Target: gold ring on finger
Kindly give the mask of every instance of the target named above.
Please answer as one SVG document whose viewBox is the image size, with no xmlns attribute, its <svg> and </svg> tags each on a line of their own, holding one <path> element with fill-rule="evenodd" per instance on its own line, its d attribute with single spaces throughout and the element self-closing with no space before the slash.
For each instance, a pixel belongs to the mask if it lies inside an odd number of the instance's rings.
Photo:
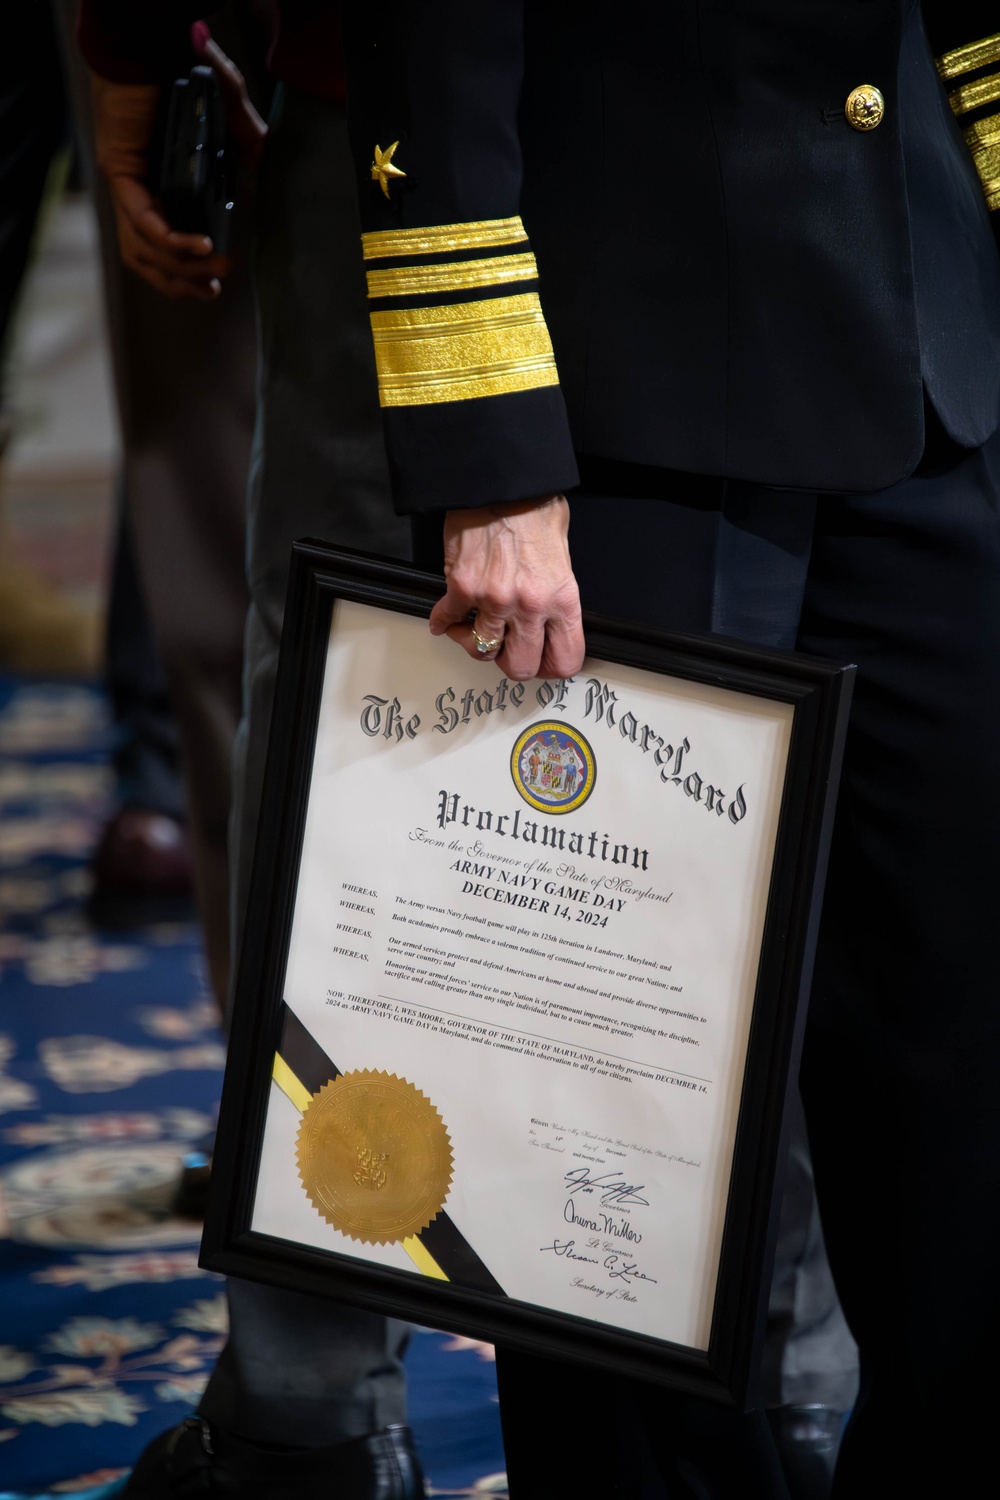
<svg viewBox="0 0 1000 1500">
<path fill-rule="evenodd" d="M 503 637 L 491 640 L 485 639 L 473 625 L 472 634 L 477 652 L 484 657 L 496 654 L 501 649 L 503 642 Z"/>
</svg>

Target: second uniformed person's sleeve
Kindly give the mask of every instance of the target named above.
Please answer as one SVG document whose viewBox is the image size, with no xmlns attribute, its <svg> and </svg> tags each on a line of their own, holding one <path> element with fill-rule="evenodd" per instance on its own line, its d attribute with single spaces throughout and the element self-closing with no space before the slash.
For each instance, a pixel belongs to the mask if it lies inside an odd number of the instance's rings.
<svg viewBox="0 0 1000 1500">
<path fill-rule="evenodd" d="M 519 211 L 522 167 L 517 118 L 523 63 L 523 4 L 518 0 L 412 0 L 408 3 L 349 0 L 344 9 L 350 134 L 358 168 L 365 265 L 388 454 L 398 508 L 409 513 L 524 500 L 563 490 L 578 480 L 554 355 L 539 298 L 538 269 Z"/>
<path fill-rule="evenodd" d="M 994 0 L 924 0 L 924 14 L 931 45 L 952 107 L 977 168 L 996 232 L 1000 241 L 1000 28 L 1000 10 Z"/>
</svg>

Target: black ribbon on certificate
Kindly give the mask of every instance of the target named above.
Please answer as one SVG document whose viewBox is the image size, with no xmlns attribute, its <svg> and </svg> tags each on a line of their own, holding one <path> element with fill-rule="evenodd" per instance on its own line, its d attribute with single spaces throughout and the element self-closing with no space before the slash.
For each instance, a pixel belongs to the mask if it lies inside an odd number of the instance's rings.
<svg viewBox="0 0 1000 1500">
<path fill-rule="evenodd" d="M 414 1254 L 410 1241 L 405 1242 L 408 1253 L 424 1274 L 505 1297 L 504 1290 L 447 1214 L 441 1209 L 426 1228 L 413 1238 L 419 1247 Z M 340 1076 L 341 1072 L 290 1007 L 282 1002 L 281 1037 L 274 1065 L 274 1080 L 302 1111 L 324 1086 Z"/>
</svg>

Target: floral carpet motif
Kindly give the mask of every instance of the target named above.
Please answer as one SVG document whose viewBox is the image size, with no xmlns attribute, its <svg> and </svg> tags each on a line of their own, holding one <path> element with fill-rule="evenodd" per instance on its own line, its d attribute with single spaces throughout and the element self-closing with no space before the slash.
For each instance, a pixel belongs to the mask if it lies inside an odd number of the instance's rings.
<svg viewBox="0 0 1000 1500">
<path fill-rule="evenodd" d="M 87 860 L 111 805 L 110 736 L 102 694 L 86 686 L 0 682 L 0 1500 L 46 1495 L 111 1500 L 145 1443 L 195 1407 L 226 1333 L 222 1282 L 197 1266 L 198 1226 L 170 1215 L 169 1200 L 182 1157 L 213 1125 L 224 1056 L 205 982 L 197 932 L 185 925 L 160 925 L 123 936 L 95 931 L 86 922 Z M 433 1497 L 507 1497 L 494 1380 L 489 1347 L 424 1329 L 414 1337 L 408 1359 L 413 1423 Z"/>
</svg>

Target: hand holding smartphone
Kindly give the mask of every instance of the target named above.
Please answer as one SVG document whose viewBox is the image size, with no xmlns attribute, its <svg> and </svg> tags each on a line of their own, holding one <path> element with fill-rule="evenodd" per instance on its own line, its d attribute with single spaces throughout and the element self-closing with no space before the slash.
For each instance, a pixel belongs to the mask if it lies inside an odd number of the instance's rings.
<svg viewBox="0 0 1000 1500">
<path fill-rule="evenodd" d="M 158 194 L 166 217 L 173 230 L 206 235 L 212 240 L 215 254 L 226 254 L 233 206 L 233 152 L 227 141 L 226 109 L 220 84 L 212 67 L 200 64 L 193 67 L 188 77 L 173 82 L 167 113 Z"/>
</svg>

